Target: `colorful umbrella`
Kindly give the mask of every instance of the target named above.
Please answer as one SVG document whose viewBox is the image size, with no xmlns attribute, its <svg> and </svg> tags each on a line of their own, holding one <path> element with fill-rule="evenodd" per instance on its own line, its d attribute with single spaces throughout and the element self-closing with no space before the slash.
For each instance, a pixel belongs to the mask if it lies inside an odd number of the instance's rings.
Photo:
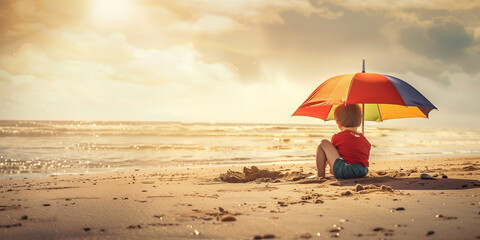
<svg viewBox="0 0 480 240">
<path fill-rule="evenodd" d="M 322 83 L 305 101 L 295 112 L 292 116 L 309 116 L 319 118 L 325 120 L 334 120 L 333 114 L 336 107 L 340 104 L 361 104 L 363 116 L 362 125 L 362 133 L 363 131 L 363 120 L 380 122 L 387 119 L 421 117 L 427 118 L 430 111 L 437 108 L 419 92 L 409 84 L 402 80 L 392 76 L 374 73 L 365 73 L 365 62 L 363 62 L 363 70 L 361 73 L 340 75 L 331 78 Z"/>
</svg>

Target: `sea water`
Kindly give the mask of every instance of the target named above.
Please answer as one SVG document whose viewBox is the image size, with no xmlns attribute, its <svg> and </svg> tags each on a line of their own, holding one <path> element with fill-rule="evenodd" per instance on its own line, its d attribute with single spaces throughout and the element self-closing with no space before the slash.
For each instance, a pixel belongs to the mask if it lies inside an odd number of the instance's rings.
<svg viewBox="0 0 480 240">
<path fill-rule="evenodd" d="M 247 124 L 193 123 L 171 122 L 145 122 L 27 121 L 0 121 L 0 178 L 45 176 L 52 174 L 64 174 L 95 173 L 121 171 L 129 171 L 138 169 L 151 170 L 169 168 L 204 167 L 211 166 L 254 165 L 291 162 L 314 162 L 316 147 L 322 139 L 328 139 L 339 130 L 331 125 Z M 473 155 L 480 154 L 480 129 L 450 128 L 438 129 L 434 128 L 410 129 L 383 128 L 380 126 L 365 128 L 366 136 L 372 145 L 370 161 L 396 159 L 404 159 L 460 155 Z"/>
</svg>

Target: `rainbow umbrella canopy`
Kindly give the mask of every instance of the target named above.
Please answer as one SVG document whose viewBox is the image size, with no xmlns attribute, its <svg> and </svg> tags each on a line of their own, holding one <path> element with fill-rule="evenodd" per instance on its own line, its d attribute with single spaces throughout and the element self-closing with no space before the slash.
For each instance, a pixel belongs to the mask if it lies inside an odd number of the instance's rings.
<svg viewBox="0 0 480 240">
<path fill-rule="evenodd" d="M 363 133 L 363 120 L 380 122 L 389 119 L 418 117 L 427 118 L 430 111 L 437 108 L 417 90 L 404 81 L 392 76 L 374 73 L 365 73 L 365 62 L 363 62 L 363 71 L 359 73 L 339 75 L 331 78 L 322 83 L 303 103 L 295 112 L 292 116 L 307 116 L 319 118 L 325 120 L 334 120 L 334 111 L 337 106 L 341 104 L 360 104 L 363 113 L 362 128 Z"/>
</svg>

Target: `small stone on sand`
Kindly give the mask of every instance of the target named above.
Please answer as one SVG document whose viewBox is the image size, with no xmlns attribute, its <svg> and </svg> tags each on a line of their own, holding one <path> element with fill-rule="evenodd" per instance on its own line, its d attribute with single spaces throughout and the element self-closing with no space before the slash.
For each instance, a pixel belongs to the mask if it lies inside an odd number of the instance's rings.
<svg viewBox="0 0 480 240">
<path fill-rule="evenodd" d="M 21 220 L 28 220 L 28 216 L 27 215 L 23 215 L 21 218 Z"/>
<path fill-rule="evenodd" d="M 426 236 L 429 236 L 435 234 L 435 232 L 433 231 L 428 231 L 426 234 Z"/>
<path fill-rule="evenodd" d="M 236 218 L 232 216 L 228 216 L 224 217 L 220 220 L 223 222 L 232 221 L 236 221 Z"/>
<path fill-rule="evenodd" d="M 354 194 L 352 192 L 347 190 L 347 191 L 341 193 L 341 196 L 350 196 Z"/>
<path fill-rule="evenodd" d="M 300 238 L 304 239 L 308 239 L 312 238 L 312 235 L 309 233 L 305 233 L 301 235 L 300 234 Z"/>
<path fill-rule="evenodd" d="M 385 185 L 381 185 L 380 188 L 380 190 L 384 191 L 388 191 L 393 192 L 393 188 L 389 186 Z"/>
<path fill-rule="evenodd" d="M 363 185 L 359 184 L 356 184 L 355 187 L 355 192 L 357 192 L 363 190 L 364 190 L 364 189 Z"/>
<path fill-rule="evenodd" d="M 424 173 L 423 172 L 420 176 L 421 179 L 431 180 L 435 179 L 433 177 L 428 174 Z"/>
</svg>

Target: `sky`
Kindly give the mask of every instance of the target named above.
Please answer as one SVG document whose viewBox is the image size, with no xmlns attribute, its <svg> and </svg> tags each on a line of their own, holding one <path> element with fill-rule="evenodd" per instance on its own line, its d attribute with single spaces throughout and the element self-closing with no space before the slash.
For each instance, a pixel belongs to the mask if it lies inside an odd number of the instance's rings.
<svg viewBox="0 0 480 240">
<path fill-rule="evenodd" d="M 480 127 L 480 0 L 370 0 L 366 1 L 346 0 L 194 0 L 178 1 L 130 0 L 73 0 L 65 1 L 43 0 L 0 0 L 0 119 L 21 120 L 98 120 L 155 121 L 323 124 L 323 120 L 306 117 L 291 117 L 293 113 L 315 88 L 328 78 L 341 74 L 361 72 L 362 59 L 366 59 L 366 71 L 391 75 L 404 80 L 416 88 L 440 110 L 431 111 L 429 119 L 387 120 L 381 126 L 404 126 Z M 375 127 L 379 123 L 368 123 Z"/>
</svg>

